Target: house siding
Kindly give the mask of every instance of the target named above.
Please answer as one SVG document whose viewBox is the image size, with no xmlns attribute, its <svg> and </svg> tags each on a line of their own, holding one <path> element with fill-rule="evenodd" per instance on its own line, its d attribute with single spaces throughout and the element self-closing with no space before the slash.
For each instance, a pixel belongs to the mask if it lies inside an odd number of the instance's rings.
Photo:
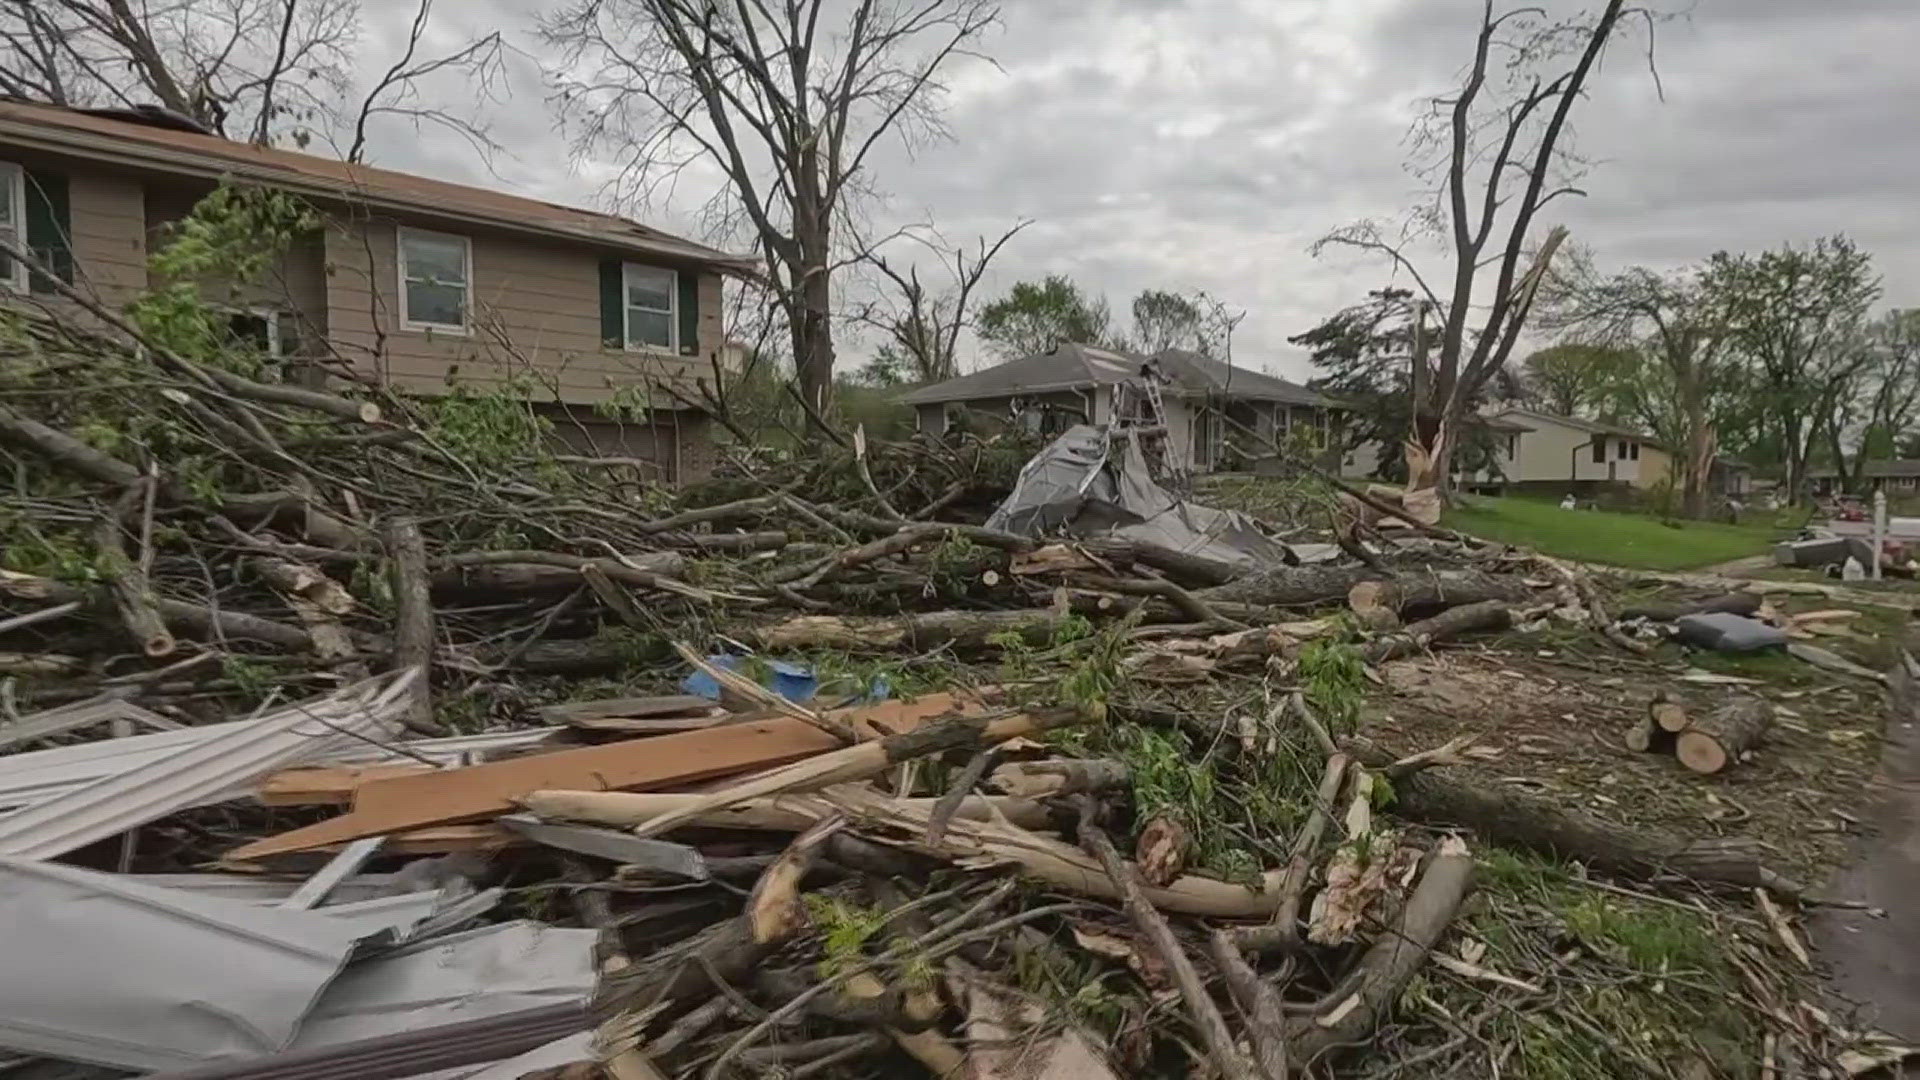
<svg viewBox="0 0 1920 1080">
<path fill-rule="evenodd" d="M 0 161 L 15 163 L 32 172 L 65 177 L 69 210 L 69 243 L 74 265 L 75 289 L 106 306 L 119 309 L 146 289 L 148 252 L 142 198 L 142 182 L 137 176 L 82 160 L 0 147 Z M 78 309 L 70 301 L 42 295 L 35 299 L 52 303 L 58 308 Z"/>
<path fill-rule="evenodd" d="M 335 348 L 359 370 L 406 392 L 439 394 L 456 384 L 482 389 L 529 378 L 541 394 L 571 405 L 606 402 L 624 388 L 661 380 L 689 387 L 692 378 L 710 371 L 709 359 L 723 348 L 719 275 L 702 273 L 699 288 L 698 357 L 606 349 L 601 342 L 597 253 L 574 246 L 479 232 L 463 233 L 471 248 L 470 327 L 466 335 L 406 329 L 402 327 L 398 290 L 397 230 L 414 223 L 383 216 L 331 220 L 323 238 L 329 284 L 326 323 Z M 672 407 L 672 398 L 662 395 L 660 407 Z"/>
<path fill-rule="evenodd" d="M 294 239 L 258 282 L 235 285 L 229 282 L 201 281 L 200 293 L 207 302 L 251 309 L 267 309 L 291 316 L 297 341 L 286 351 L 291 355 L 321 355 L 327 338 L 328 282 L 324 241 L 319 232 Z M 188 216 L 196 204 L 215 189 L 210 185 L 186 183 L 170 184 L 156 179 L 148 183 L 144 196 L 146 236 L 149 249 L 157 249 L 168 241 L 170 227 Z"/>
</svg>

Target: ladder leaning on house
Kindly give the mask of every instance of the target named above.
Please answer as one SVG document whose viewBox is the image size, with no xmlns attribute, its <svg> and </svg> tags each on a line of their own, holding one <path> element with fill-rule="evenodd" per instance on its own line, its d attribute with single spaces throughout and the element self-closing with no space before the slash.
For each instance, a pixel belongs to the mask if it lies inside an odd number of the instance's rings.
<svg viewBox="0 0 1920 1080">
<path fill-rule="evenodd" d="M 1150 365 L 1143 365 L 1138 378 L 1116 384 L 1110 429 L 1114 436 L 1137 440 L 1153 472 L 1170 486 L 1184 491 L 1191 480 L 1182 457 L 1173 450 L 1164 399 L 1160 384 L 1163 377 Z M 1149 410 L 1143 416 L 1136 405 L 1142 396 Z"/>
</svg>

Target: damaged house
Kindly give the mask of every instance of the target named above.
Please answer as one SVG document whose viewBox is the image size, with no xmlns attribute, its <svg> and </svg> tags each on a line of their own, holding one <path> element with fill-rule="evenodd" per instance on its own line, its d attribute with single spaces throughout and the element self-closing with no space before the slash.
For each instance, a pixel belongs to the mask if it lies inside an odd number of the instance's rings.
<svg viewBox="0 0 1920 1080">
<path fill-rule="evenodd" d="M 1328 442 L 1344 411 L 1326 396 L 1286 380 L 1183 350 L 1165 350 L 1149 356 L 1066 342 L 1048 352 L 1027 356 L 966 375 L 907 391 L 897 399 L 916 408 L 918 430 L 938 436 L 975 413 L 1022 424 L 1039 433 L 1058 434 L 1075 425 L 1161 427 L 1166 461 L 1189 472 L 1207 472 L 1249 466 L 1268 451 L 1263 440 L 1281 441 L 1302 425 L 1314 429 Z"/>
<path fill-rule="evenodd" d="M 721 277 L 748 271 L 753 263 L 623 218 L 340 160 L 214 137 L 189 120 L 155 108 L 86 110 L 0 101 L 0 233 L 50 268 L 58 283 L 0 255 L 0 302 L 72 305 L 63 285 L 116 312 L 151 287 L 148 257 L 201 199 L 226 182 L 298 195 L 320 213 L 321 226 L 295 239 L 261 281 L 244 286 L 203 281 L 202 294 L 231 313 L 231 332 L 269 358 L 285 381 L 320 385 L 330 374 L 377 381 L 413 395 L 504 389 L 527 400 L 553 423 L 555 436 L 580 453 L 628 458 L 669 482 L 700 477 L 711 468 L 714 444 L 707 417 L 659 387 L 687 387 L 724 355 Z"/>
</svg>

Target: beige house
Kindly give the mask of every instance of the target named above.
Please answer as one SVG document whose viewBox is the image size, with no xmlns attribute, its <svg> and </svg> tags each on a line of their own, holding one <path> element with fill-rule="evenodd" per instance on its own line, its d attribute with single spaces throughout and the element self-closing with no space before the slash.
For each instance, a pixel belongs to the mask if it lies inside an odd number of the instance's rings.
<svg viewBox="0 0 1920 1080">
<path fill-rule="evenodd" d="M 148 253 L 195 204 L 223 181 L 276 188 L 306 198 L 323 215 L 325 226 L 295 242 L 264 285 L 217 297 L 233 311 L 233 329 L 282 359 L 283 378 L 304 380 L 347 371 L 422 396 L 509 386 L 551 417 L 559 437 L 579 451 L 644 459 L 670 481 L 702 476 L 714 461 L 709 420 L 659 388 L 687 387 L 722 355 L 721 276 L 750 269 L 749 261 L 613 216 L 301 153 L 234 142 L 193 130 L 192 122 L 157 110 L 80 110 L 0 101 L 0 235 L 25 245 L 64 282 L 114 308 L 148 288 Z M 0 257 L 0 290 L 33 302 L 61 303 L 53 284 Z M 595 409 L 617 400 L 619 419 Z"/>
<path fill-rule="evenodd" d="M 1513 436 L 1510 455 L 1501 464 L 1507 480 L 1514 483 L 1557 484 L 1625 483 L 1636 488 L 1648 488 L 1667 478 L 1673 465 L 1670 454 L 1649 436 L 1615 425 L 1509 406 L 1486 412 L 1488 421 L 1516 423 L 1528 430 Z"/>
</svg>

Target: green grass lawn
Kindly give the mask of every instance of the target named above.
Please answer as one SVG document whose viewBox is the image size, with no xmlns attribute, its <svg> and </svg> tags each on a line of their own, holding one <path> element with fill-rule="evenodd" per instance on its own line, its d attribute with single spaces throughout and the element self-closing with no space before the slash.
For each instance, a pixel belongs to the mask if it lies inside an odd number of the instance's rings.
<svg viewBox="0 0 1920 1080">
<path fill-rule="evenodd" d="M 1630 568 L 1668 570 L 1693 569 L 1765 553 L 1773 541 L 1787 532 L 1768 522 L 1735 525 L 1686 521 L 1670 526 L 1648 515 L 1596 510 L 1561 510 L 1556 502 L 1523 498 L 1475 498 L 1470 507 L 1447 511 L 1443 525 L 1484 539 L 1530 547 L 1546 555 Z"/>
</svg>

